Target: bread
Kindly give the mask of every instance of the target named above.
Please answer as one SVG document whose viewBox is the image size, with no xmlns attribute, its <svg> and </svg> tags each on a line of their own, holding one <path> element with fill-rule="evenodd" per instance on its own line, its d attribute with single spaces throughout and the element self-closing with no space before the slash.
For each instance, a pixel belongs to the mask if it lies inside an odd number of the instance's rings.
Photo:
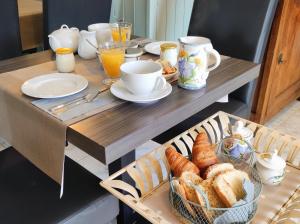
<svg viewBox="0 0 300 224">
<path fill-rule="evenodd" d="M 197 196 L 196 198 L 196 193 L 194 187 L 190 186 L 190 183 L 193 183 L 194 185 L 198 185 L 202 182 L 202 178 L 199 176 L 191 172 L 183 172 L 179 179 L 180 184 L 182 185 L 185 191 L 187 199 L 190 201 L 197 203 L 198 203 Z"/>
<path fill-rule="evenodd" d="M 216 163 L 218 162 L 217 157 L 215 151 L 215 146 L 211 144 L 210 143 L 207 134 L 204 132 L 200 132 L 197 136 L 194 143 L 193 148 L 192 155 L 192 159 L 193 163 L 201 170 L 202 169 L 208 168 L 207 167 Z"/>
<path fill-rule="evenodd" d="M 218 163 L 220 164 L 215 164 L 211 166 L 208 167 L 203 176 L 204 179 L 210 178 L 214 178 L 212 177 L 216 176 L 222 172 L 229 171 L 229 170 L 233 170 L 234 168 L 234 166 L 230 163 Z"/>
<path fill-rule="evenodd" d="M 225 206 L 218 196 L 213 187 L 213 178 L 211 178 L 209 179 L 203 180 L 199 186 L 206 194 L 207 198 L 209 202 L 210 207 L 217 208 L 224 208 Z M 203 206 L 207 206 L 205 201 L 200 193 L 197 192 L 197 199 L 199 204 Z"/>
<path fill-rule="evenodd" d="M 190 181 L 194 184 L 196 185 L 200 184 L 203 180 L 200 176 L 188 171 L 186 171 L 182 173 L 180 177 L 180 180 L 185 181 Z"/>
<path fill-rule="evenodd" d="M 199 170 L 195 164 L 194 164 L 186 158 L 181 154 L 177 152 L 175 148 L 173 146 L 169 146 L 166 150 L 165 153 L 167 160 L 169 164 L 170 168 L 173 172 L 176 177 L 180 177 L 181 175 L 184 171 L 188 171 L 197 174 L 199 174 Z"/>
<path fill-rule="evenodd" d="M 180 184 L 178 180 L 173 180 L 173 185 L 175 189 L 176 192 L 185 200 L 187 200 L 186 194 L 184 189 L 182 185 Z M 196 216 L 196 214 L 194 210 L 192 208 L 187 202 L 183 201 L 182 201 L 184 205 L 191 215 L 194 217 Z"/>
<path fill-rule="evenodd" d="M 197 192 L 198 191 L 194 188 L 195 187 L 190 185 L 190 181 L 191 182 L 202 190 L 207 196 L 209 203 L 211 207 L 220 208 L 225 207 L 225 206 L 219 198 L 217 194 L 212 186 L 213 179 L 202 180 L 202 178 L 190 172 L 184 172 L 179 179 L 180 184 L 182 185 L 185 191 L 186 197 L 188 200 L 198 204 L 202 206 L 201 208 L 200 206 L 194 207 L 194 211 L 197 211 L 204 215 L 209 221 L 213 215 L 213 211 L 210 211 L 202 207 L 207 207 L 206 202 L 201 194 Z"/>
<path fill-rule="evenodd" d="M 249 177 L 247 173 L 239 170 L 234 169 L 220 174 L 214 178 L 213 185 L 214 188 L 216 192 L 221 200 L 226 206 L 227 207 L 231 207 L 239 200 L 243 198 L 244 198 L 245 194 L 243 188 L 243 180 L 245 179 L 249 180 Z"/>
</svg>

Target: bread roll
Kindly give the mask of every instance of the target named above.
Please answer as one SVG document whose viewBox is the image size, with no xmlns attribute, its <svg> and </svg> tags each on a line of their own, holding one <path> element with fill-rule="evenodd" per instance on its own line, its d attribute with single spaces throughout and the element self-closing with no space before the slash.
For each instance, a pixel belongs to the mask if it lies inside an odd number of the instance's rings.
<svg viewBox="0 0 300 224">
<path fill-rule="evenodd" d="M 222 172 L 229 171 L 229 170 L 233 170 L 234 168 L 234 166 L 230 163 L 218 163 L 220 164 L 215 164 L 211 166 L 208 167 L 203 176 L 204 179 L 210 178 L 214 178 L 212 177 L 216 176 Z"/>
<path fill-rule="evenodd" d="M 233 170 L 227 171 L 216 176 L 213 182 L 213 186 L 216 192 L 221 200 L 226 206 L 227 207 L 231 207 L 239 200 L 243 198 L 244 198 L 245 194 L 243 188 L 243 180 L 245 179 L 249 180 L 249 177 L 247 173 L 239 170 Z"/>
<path fill-rule="evenodd" d="M 208 168 L 207 167 L 216 163 L 218 162 L 217 157 L 215 153 L 215 146 L 211 144 L 210 143 L 207 134 L 204 132 L 200 132 L 196 138 L 193 147 L 192 155 L 192 159 L 193 163 L 201 170 L 202 169 Z"/>
<path fill-rule="evenodd" d="M 194 164 L 186 158 L 181 154 L 177 152 L 175 148 L 171 146 L 170 146 L 166 149 L 165 153 L 167 160 L 169 164 L 170 168 L 173 172 L 176 177 L 179 177 L 184 171 L 188 171 L 197 174 L 199 174 L 199 170 L 195 164 Z"/>
</svg>

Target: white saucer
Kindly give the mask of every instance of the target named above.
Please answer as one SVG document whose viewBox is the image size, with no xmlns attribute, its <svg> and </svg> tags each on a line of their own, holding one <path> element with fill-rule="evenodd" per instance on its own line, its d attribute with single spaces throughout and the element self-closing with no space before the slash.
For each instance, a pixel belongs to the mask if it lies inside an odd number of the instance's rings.
<svg viewBox="0 0 300 224">
<path fill-rule="evenodd" d="M 158 42 L 154 42 L 147 44 L 144 48 L 144 50 L 149 53 L 157 55 L 160 55 L 160 45 L 166 43 L 173 43 L 177 45 L 178 47 L 178 51 L 179 49 L 179 42 L 171 41 L 156 41 Z"/>
<path fill-rule="evenodd" d="M 113 84 L 112 85 L 110 89 L 111 93 L 115 96 L 121 99 L 132 102 L 139 103 L 151 103 L 159 100 L 169 95 L 172 91 L 172 86 L 168 83 L 166 83 L 166 85 L 164 89 L 154 91 L 154 92 L 149 95 L 145 96 L 139 96 L 135 95 L 128 90 L 121 79 Z"/>
</svg>

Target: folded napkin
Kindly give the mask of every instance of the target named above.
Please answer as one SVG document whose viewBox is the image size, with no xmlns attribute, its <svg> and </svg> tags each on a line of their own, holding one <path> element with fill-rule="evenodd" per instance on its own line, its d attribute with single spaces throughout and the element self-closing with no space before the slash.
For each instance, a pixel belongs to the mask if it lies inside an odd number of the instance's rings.
<svg viewBox="0 0 300 224">
<path fill-rule="evenodd" d="M 214 220 L 214 224 L 235 223 L 244 223 L 248 221 L 249 217 L 253 211 L 254 210 L 253 206 L 253 202 L 247 205 L 244 204 L 251 202 L 254 198 L 254 185 L 251 181 L 247 180 L 244 180 L 243 184 L 243 188 L 245 192 L 245 197 L 237 202 L 234 206 L 227 211 L 225 212 Z"/>
<path fill-rule="evenodd" d="M 53 99 L 40 99 L 32 101 L 32 104 L 48 113 L 67 124 L 70 124 L 81 120 L 87 117 L 103 111 L 111 108 L 120 104 L 124 102 L 124 101 L 118 99 L 112 95 L 108 89 L 99 94 L 92 102 L 83 102 L 73 107 L 71 107 L 67 110 L 63 112 L 59 113 L 53 113 L 49 110 L 56 106 L 67 103 L 80 98 L 90 93 L 95 93 L 99 90 L 99 86 L 89 84 L 89 87 L 83 91 L 74 95 L 61 98 Z"/>
</svg>

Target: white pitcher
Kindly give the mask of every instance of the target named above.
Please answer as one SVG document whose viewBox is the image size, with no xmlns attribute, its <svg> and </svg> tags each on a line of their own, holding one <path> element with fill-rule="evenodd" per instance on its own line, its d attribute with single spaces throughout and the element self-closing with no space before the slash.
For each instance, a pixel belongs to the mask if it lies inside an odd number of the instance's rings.
<svg viewBox="0 0 300 224">
<path fill-rule="evenodd" d="M 215 50 L 213 48 L 212 44 L 208 38 L 193 36 L 183 37 L 179 38 L 180 46 L 180 51 L 178 61 L 178 65 L 180 73 L 178 81 L 178 85 L 183 88 L 188 89 L 200 89 L 206 85 L 206 80 L 209 74 L 209 72 L 213 70 L 218 67 L 221 61 L 220 54 Z M 209 55 L 214 56 L 215 60 L 214 64 L 210 66 L 209 63 Z"/>
<path fill-rule="evenodd" d="M 79 42 L 78 53 L 81 58 L 87 59 L 91 59 L 96 58 L 97 54 L 96 56 L 97 49 L 96 49 L 98 46 L 96 38 L 96 31 L 89 31 L 83 30 L 81 31 L 80 32 L 80 37 Z"/>
</svg>

